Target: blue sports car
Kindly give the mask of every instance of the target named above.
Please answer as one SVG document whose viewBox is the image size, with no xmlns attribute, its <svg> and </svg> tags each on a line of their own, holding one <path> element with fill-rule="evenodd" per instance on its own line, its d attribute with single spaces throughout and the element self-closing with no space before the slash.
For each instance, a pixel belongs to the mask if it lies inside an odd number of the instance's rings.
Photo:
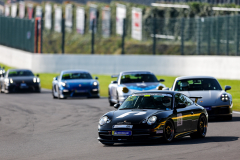
<svg viewBox="0 0 240 160">
<path fill-rule="evenodd" d="M 80 97 L 99 98 L 99 82 L 97 81 L 98 77 L 95 77 L 95 79 L 93 79 L 90 73 L 86 71 L 80 70 L 63 70 L 59 76 L 53 78 L 52 87 L 52 94 L 53 98 L 66 99 L 64 98 L 71 97 Z"/>
</svg>

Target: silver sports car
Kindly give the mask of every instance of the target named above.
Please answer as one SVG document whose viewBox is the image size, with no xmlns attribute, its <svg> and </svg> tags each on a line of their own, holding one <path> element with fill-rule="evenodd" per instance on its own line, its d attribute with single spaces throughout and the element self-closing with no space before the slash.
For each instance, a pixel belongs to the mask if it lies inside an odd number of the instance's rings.
<svg viewBox="0 0 240 160">
<path fill-rule="evenodd" d="M 118 75 L 113 75 L 112 78 L 117 78 L 117 80 L 113 81 L 109 85 L 108 90 L 109 88 L 109 100 L 110 106 L 112 106 L 117 103 L 122 103 L 127 97 L 135 92 L 139 91 L 156 90 L 161 90 L 166 86 L 160 83 L 166 81 L 163 79 L 157 80 L 156 76 L 152 73 L 148 71 L 128 71 L 126 72 L 122 72 Z"/>
<path fill-rule="evenodd" d="M 172 88 L 169 90 L 177 91 L 182 93 L 190 97 L 194 97 L 198 96 L 203 97 L 197 101 L 198 104 L 204 107 L 207 111 L 210 117 L 224 117 L 229 120 L 233 119 L 232 118 L 232 106 L 233 106 L 231 94 L 227 93 L 226 91 L 231 89 L 231 86 L 225 86 L 225 90 L 222 89 L 218 81 L 214 77 L 206 76 L 187 76 L 183 77 L 180 77 L 176 78 Z"/>
</svg>

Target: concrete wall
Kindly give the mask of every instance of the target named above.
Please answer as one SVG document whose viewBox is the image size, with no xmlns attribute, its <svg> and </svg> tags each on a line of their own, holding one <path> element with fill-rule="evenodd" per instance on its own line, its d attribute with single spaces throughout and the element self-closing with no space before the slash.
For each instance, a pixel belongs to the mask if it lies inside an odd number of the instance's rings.
<svg viewBox="0 0 240 160">
<path fill-rule="evenodd" d="M 52 73 L 60 72 L 61 70 L 70 69 L 82 69 L 90 71 L 91 73 L 102 74 L 116 74 L 121 71 L 134 70 L 148 70 L 158 75 L 180 76 L 189 75 L 206 75 L 213 76 L 217 78 L 230 79 L 240 79 L 240 70 L 239 72 L 240 64 L 240 57 L 226 56 L 168 56 L 164 55 L 160 56 L 142 55 L 76 55 L 44 54 L 34 54 L 19 50 L 10 48 L 4 46 L 0 46 L 0 62 L 5 64 L 11 66 L 18 68 L 27 68 L 39 73 L 43 72 Z"/>
</svg>

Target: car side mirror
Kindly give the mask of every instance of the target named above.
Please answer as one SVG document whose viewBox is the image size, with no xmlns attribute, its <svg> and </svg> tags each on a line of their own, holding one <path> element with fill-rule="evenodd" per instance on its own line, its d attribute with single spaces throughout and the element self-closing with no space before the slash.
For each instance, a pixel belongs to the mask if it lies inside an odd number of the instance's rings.
<svg viewBox="0 0 240 160">
<path fill-rule="evenodd" d="M 96 75 L 95 79 L 98 80 L 98 77 Z"/>
<path fill-rule="evenodd" d="M 187 105 L 184 103 L 179 103 L 176 108 L 185 108 Z"/>
<path fill-rule="evenodd" d="M 39 77 L 39 74 L 35 75 L 38 77 Z"/>
<path fill-rule="evenodd" d="M 116 81 L 111 81 L 112 84 L 116 84 L 118 82 Z"/>
<path fill-rule="evenodd" d="M 230 90 L 231 90 L 231 86 L 225 86 L 225 91 Z"/>
<path fill-rule="evenodd" d="M 165 82 L 165 80 L 164 79 L 160 79 L 159 82 Z"/>
<path fill-rule="evenodd" d="M 118 103 L 114 105 L 114 108 L 118 109 L 120 106 L 120 104 Z"/>
<path fill-rule="evenodd" d="M 57 80 L 58 77 L 54 77 L 53 80 Z"/>
</svg>

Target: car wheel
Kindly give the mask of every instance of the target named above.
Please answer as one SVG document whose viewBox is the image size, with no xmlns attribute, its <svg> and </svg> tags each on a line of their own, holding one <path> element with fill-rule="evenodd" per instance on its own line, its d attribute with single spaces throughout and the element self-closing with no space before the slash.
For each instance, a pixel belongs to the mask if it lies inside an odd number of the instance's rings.
<svg viewBox="0 0 240 160">
<path fill-rule="evenodd" d="M 111 102 L 111 96 L 109 91 L 108 95 L 109 94 L 108 98 L 110 106 L 114 106 L 114 104 L 115 103 Z"/>
<path fill-rule="evenodd" d="M 54 88 L 52 86 L 52 93 L 53 99 L 54 99 L 58 98 L 54 95 Z"/>
<path fill-rule="evenodd" d="M 207 130 L 207 120 L 205 116 L 203 115 L 201 115 L 199 119 L 197 128 L 197 132 L 190 134 L 190 137 L 194 139 L 197 138 L 204 138 L 206 136 Z"/>
<path fill-rule="evenodd" d="M 171 142 L 174 138 L 174 125 L 172 121 L 171 120 L 167 120 L 167 122 L 165 124 L 163 135 L 163 137 L 165 142 Z"/>
<path fill-rule="evenodd" d="M 119 103 L 119 99 L 118 92 L 116 93 L 117 103 Z"/>
</svg>

